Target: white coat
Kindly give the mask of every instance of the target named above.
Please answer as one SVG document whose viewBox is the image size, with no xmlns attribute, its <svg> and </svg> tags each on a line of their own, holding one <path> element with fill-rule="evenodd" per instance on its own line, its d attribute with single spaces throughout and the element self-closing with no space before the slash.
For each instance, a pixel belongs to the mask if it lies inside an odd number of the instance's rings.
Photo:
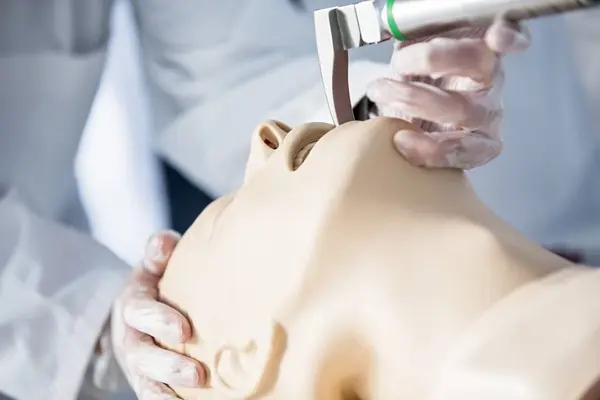
<svg viewBox="0 0 600 400">
<path fill-rule="evenodd" d="M 62 1 L 11 0 L 0 3 L 0 393 L 16 400 L 44 399 L 53 400 L 71 400 L 77 398 L 98 337 L 107 319 L 112 301 L 117 296 L 129 268 L 115 256 L 87 235 L 85 215 L 79 201 L 73 166 L 79 140 L 103 68 L 110 2 L 102 0 L 85 0 L 88 7 L 73 9 L 74 2 Z"/>
<path fill-rule="evenodd" d="M 81 215 L 72 215 L 78 202 L 72 167 L 77 145 L 102 68 L 111 0 L 64 1 L 9 0 L 0 6 L 0 184 L 11 188 L 0 204 L 0 391 L 17 399 L 39 398 L 69 400 L 76 397 L 94 343 L 122 280 L 124 266 L 102 247 L 81 235 L 59 226 L 61 222 L 83 227 Z M 158 151 L 195 182 L 217 196 L 240 184 L 252 128 L 266 118 L 276 118 L 293 125 L 308 120 L 328 120 L 319 78 L 310 10 L 344 2 L 306 0 L 307 13 L 296 10 L 286 0 L 208 1 L 134 0 L 145 70 L 149 79 L 156 127 Z M 575 52 L 572 40 L 578 33 L 568 33 L 561 18 L 533 24 L 537 43 L 529 55 L 509 61 L 507 93 L 506 151 L 500 160 L 472 174 L 476 187 L 490 206 L 523 231 L 548 244 L 569 244 L 593 253 L 600 239 L 599 188 L 592 174 L 599 165 L 597 137 L 592 119 L 598 89 L 578 81 L 590 51 Z M 351 64 L 352 99 L 359 99 L 369 81 L 387 72 L 388 45 L 367 50 Z M 569 54 L 579 57 L 583 64 L 572 64 Z"/>
<path fill-rule="evenodd" d="M 153 50 L 145 54 L 156 101 L 166 105 L 158 118 L 158 150 L 192 180 L 214 195 L 222 195 L 240 185 L 248 148 L 249 135 L 254 126 L 267 118 L 275 118 L 292 125 L 307 121 L 330 121 L 320 81 L 310 11 L 331 5 L 340 1 L 304 0 L 307 12 L 297 12 L 287 0 L 257 0 L 241 3 L 227 0 L 218 2 L 198 2 L 196 13 L 173 6 L 158 18 L 149 7 L 140 10 L 141 25 L 165 24 L 172 27 L 152 36 L 141 30 L 142 45 Z M 600 9 L 587 12 L 548 18 L 529 23 L 535 43 L 526 54 L 509 56 L 506 61 L 506 86 L 504 92 L 505 119 L 503 126 L 505 145 L 503 154 L 495 161 L 470 173 L 474 186 L 485 202 L 497 213 L 530 237 L 546 246 L 577 250 L 584 253 L 587 261 L 600 264 L 600 67 Z M 354 101 L 363 95 L 366 83 L 387 73 L 390 49 L 386 44 L 351 53 L 350 86 Z M 210 14 L 212 23 L 199 23 L 196 15 Z M 169 0 L 151 0 L 153 6 Z M 182 40 L 181 32 L 194 32 Z M 173 49 L 156 53 L 156 48 Z"/>
</svg>

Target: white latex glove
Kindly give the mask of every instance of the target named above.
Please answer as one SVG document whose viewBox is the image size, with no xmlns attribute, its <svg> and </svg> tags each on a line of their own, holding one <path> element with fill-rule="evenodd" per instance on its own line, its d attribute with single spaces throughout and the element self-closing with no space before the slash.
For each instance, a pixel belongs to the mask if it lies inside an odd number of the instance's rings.
<svg viewBox="0 0 600 400">
<path fill-rule="evenodd" d="M 451 167 L 467 169 L 486 163 L 498 155 L 502 147 L 499 127 L 502 116 L 501 92 L 504 78 L 501 59 L 506 53 L 524 51 L 530 44 L 530 33 L 518 25 L 504 20 L 498 20 L 488 29 L 465 28 L 452 31 L 442 37 L 429 38 L 419 42 L 397 42 L 391 62 L 393 74 L 391 78 L 379 79 L 370 85 L 367 95 L 378 106 L 379 115 L 403 118 L 415 123 L 422 130 L 398 132 L 394 139 L 395 146 L 412 164 L 427 167 Z"/>
<path fill-rule="evenodd" d="M 157 300 L 158 292 L 158 283 L 163 274 L 169 258 L 181 236 L 173 232 L 163 231 L 150 238 L 142 264 L 134 269 L 127 285 L 117 300 L 113 310 L 111 323 L 113 346 L 116 357 L 136 394 L 140 400 L 161 399 L 178 399 L 176 395 L 167 385 L 183 387 L 200 387 L 205 379 L 205 372 L 201 365 L 194 360 L 156 346 L 153 337 L 166 343 L 180 344 L 191 337 L 191 325 L 182 314 Z"/>
</svg>

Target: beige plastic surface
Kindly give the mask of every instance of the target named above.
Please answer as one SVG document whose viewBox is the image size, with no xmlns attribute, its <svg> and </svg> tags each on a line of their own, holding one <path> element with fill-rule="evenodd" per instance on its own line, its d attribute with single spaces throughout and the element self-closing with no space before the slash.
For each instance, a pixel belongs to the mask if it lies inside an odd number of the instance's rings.
<svg viewBox="0 0 600 400">
<path fill-rule="evenodd" d="M 327 124 L 306 124 L 291 130 L 281 123 L 269 122 L 256 129 L 245 184 L 234 194 L 216 201 L 204 211 L 179 243 L 161 283 L 161 297 L 189 315 L 197 336 L 175 349 L 204 362 L 210 375 L 207 389 L 175 389 L 184 400 L 242 399 L 313 400 L 571 400 L 600 398 L 589 390 L 600 377 L 600 271 L 572 265 L 527 240 L 487 209 L 478 199 L 463 173 L 456 170 L 426 170 L 410 166 L 394 149 L 391 136 L 407 122 L 382 118 L 365 122 L 353 122 L 334 129 Z"/>
</svg>

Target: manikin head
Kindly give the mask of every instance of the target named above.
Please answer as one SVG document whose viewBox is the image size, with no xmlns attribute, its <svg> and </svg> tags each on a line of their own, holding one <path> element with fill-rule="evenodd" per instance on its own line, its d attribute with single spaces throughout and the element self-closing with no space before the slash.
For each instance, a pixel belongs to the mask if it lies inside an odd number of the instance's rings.
<svg viewBox="0 0 600 400">
<path fill-rule="evenodd" d="M 163 299 L 188 315 L 194 327 L 195 339 L 175 349 L 207 364 L 210 388 L 201 390 L 176 389 L 185 400 L 228 399 L 326 400 L 407 398 L 422 400 L 426 393 L 452 344 L 491 304 L 522 285 L 565 267 L 567 263 L 531 244 L 500 221 L 480 203 L 461 170 L 430 171 L 410 166 L 396 151 L 392 142 L 394 133 L 407 127 L 407 121 L 382 118 L 365 122 L 352 122 L 336 128 L 322 123 L 305 124 L 293 129 L 277 122 L 266 122 L 254 132 L 244 185 L 233 194 L 216 200 L 203 212 L 181 240 L 170 261 L 160 289 Z M 416 344 L 412 338 L 427 335 L 427 343 Z M 496 269 L 480 268 L 481 260 L 489 261 Z M 410 378 L 398 392 L 402 376 Z"/>
<path fill-rule="evenodd" d="M 457 191 L 457 197 L 474 196 L 460 171 L 442 171 L 423 185 L 418 184 L 419 176 L 427 171 L 410 167 L 393 147 L 393 134 L 407 126 L 405 121 L 383 118 L 366 122 L 355 122 L 336 128 L 329 124 L 311 123 L 292 129 L 281 123 L 270 121 L 258 127 L 254 132 L 243 186 L 236 192 L 213 202 L 199 217 L 180 242 L 171 260 L 160 289 L 166 300 L 189 314 L 199 338 L 197 344 L 180 349 L 209 364 L 212 385 L 236 398 L 247 398 L 250 394 L 267 390 L 272 373 L 263 374 L 278 362 L 287 339 L 281 320 L 306 306 L 305 302 L 315 295 L 306 296 L 306 291 L 317 291 L 308 280 L 322 280 L 320 274 L 329 268 L 316 265 L 312 260 L 328 259 L 328 266 L 342 267 L 346 262 L 332 258 L 337 241 L 343 239 L 347 244 L 364 242 L 363 235 L 386 217 L 387 209 L 396 208 L 399 193 L 415 210 L 443 212 L 447 208 L 436 191 L 460 186 L 465 190 Z M 401 180 L 416 181 L 411 193 L 403 193 L 395 183 Z M 203 261 L 196 275 L 188 268 L 186 273 L 180 272 L 195 259 Z M 251 367 L 231 366 L 243 353 Z M 270 282 L 258 297 L 255 292 L 261 284 L 256 280 Z M 191 299 L 204 306 L 193 309 L 190 305 Z M 344 232 L 344 224 L 357 233 Z M 424 198 L 430 198 L 434 204 L 423 204 Z"/>
</svg>

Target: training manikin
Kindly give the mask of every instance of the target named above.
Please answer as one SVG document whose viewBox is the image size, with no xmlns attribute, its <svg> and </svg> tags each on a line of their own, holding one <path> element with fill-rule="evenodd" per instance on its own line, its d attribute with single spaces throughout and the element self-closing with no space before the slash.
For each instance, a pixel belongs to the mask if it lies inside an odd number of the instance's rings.
<svg viewBox="0 0 600 400">
<path fill-rule="evenodd" d="M 484 207 L 460 170 L 426 170 L 410 166 L 393 148 L 392 135 L 407 125 L 406 121 L 382 118 L 363 122 L 353 122 L 334 129 L 328 124 L 305 124 L 292 130 L 280 123 L 268 122 L 255 131 L 244 184 L 236 193 L 213 202 L 184 235 L 170 261 L 161 286 L 161 297 L 187 314 L 194 326 L 195 338 L 175 349 L 202 361 L 207 366 L 209 383 L 205 389 L 174 388 L 183 399 L 371 400 L 595 400 L 600 398 L 594 386 L 600 376 L 600 271 L 575 266 L 528 241 Z"/>
</svg>

